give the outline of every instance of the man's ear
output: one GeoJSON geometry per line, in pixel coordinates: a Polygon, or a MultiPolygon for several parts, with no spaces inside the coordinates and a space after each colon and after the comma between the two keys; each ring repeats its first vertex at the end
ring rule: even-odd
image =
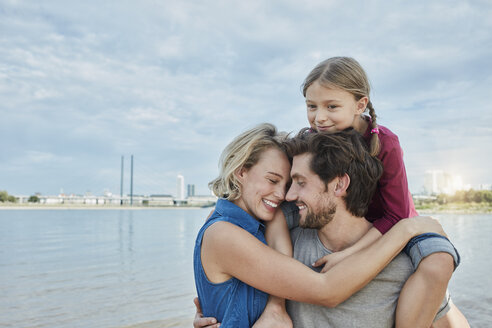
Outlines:
{"type": "Polygon", "coordinates": [[[345,196],[346,195],[346,191],[348,188],[350,184],[350,178],[346,172],[343,176],[335,178],[338,180],[335,186],[334,192],[337,197],[345,196]]]}

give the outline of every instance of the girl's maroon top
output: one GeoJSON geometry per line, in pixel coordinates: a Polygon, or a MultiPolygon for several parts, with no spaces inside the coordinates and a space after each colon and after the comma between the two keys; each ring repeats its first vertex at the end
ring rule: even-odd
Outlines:
{"type": "MultiPolygon", "coordinates": [[[[383,234],[387,232],[392,226],[402,219],[417,216],[412,197],[408,187],[407,177],[403,159],[403,152],[397,136],[384,126],[378,125],[379,131],[379,138],[381,146],[378,156],[383,166],[383,173],[380,179],[375,193],[369,207],[366,219],[372,222],[374,226],[383,234]]],[[[363,137],[369,145],[372,136],[371,131],[371,125],[370,123],[363,137]]]]}

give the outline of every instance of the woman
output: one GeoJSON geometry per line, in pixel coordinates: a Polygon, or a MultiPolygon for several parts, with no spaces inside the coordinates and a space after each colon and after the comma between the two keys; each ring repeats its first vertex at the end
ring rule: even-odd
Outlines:
{"type": "Polygon", "coordinates": [[[317,273],[299,262],[268,247],[264,235],[263,222],[272,220],[278,206],[284,199],[289,180],[290,162],[283,149],[284,136],[278,134],[274,126],[269,124],[262,124],[241,134],[228,145],[221,156],[219,177],[209,184],[213,191],[219,198],[215,210],[198,233],[194,255],[195,284],[204,316],[217,318],[222,327],[251,327],[261,315],[267,303],[268,294],[303,302],[332,306],[341,302],[360,289],[378,273],[403,247],[412,236],[431,230],[442,234],[440,226],[431,219],[421,218],[409,223],[400,223],[368,248],[350,257],[325,273],[317,273]]]}

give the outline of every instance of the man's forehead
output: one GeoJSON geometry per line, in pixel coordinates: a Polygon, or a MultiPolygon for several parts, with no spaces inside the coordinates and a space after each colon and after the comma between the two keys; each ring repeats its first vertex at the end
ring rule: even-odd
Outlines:
{"type": "Polygon", "coordinates": [[[291,170],[291,177],[294,178],[298,176],[305,176],[314,174],[311,169],[310,166],[312,155],[311,153],[306,153],[298,155],[297,155],[293,157],[293,162],[291,170]]]}

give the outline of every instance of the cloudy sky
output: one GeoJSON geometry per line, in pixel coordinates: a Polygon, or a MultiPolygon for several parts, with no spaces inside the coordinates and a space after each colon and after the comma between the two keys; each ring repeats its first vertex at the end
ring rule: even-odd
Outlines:
{"type": "Polygon", "coordinates": [[[323,0],[295,1],[169,1],[0,1],[0,189],[13,194],[31,194],[86,193],[101,194],[106,190],[119,194],[121,155],[125,156],[125,193],[129,192],[130,155],[134,155],[134,194],[163,193],[176,195],[176,175],[183,174],[186,184],[194,183],[198,194],[209,194],[207,183],[217,175],[217,163],[221,150],[239,132],[261,122],[270,122],[287,131],[295,131],[307,125],[300,86],[307,73],[320,61],[328,57],[342,55],[355,57],[367,71],[373,88],[371,96],[381,123],[398,134],[403,147],[411,192],[421,191],[426,169],[441,169],[460,176],[468,184],[492,183],[492,35],[492,3],[486,0],[466,1],[443,0],[429,1],[337,1],[323,0]]]}

